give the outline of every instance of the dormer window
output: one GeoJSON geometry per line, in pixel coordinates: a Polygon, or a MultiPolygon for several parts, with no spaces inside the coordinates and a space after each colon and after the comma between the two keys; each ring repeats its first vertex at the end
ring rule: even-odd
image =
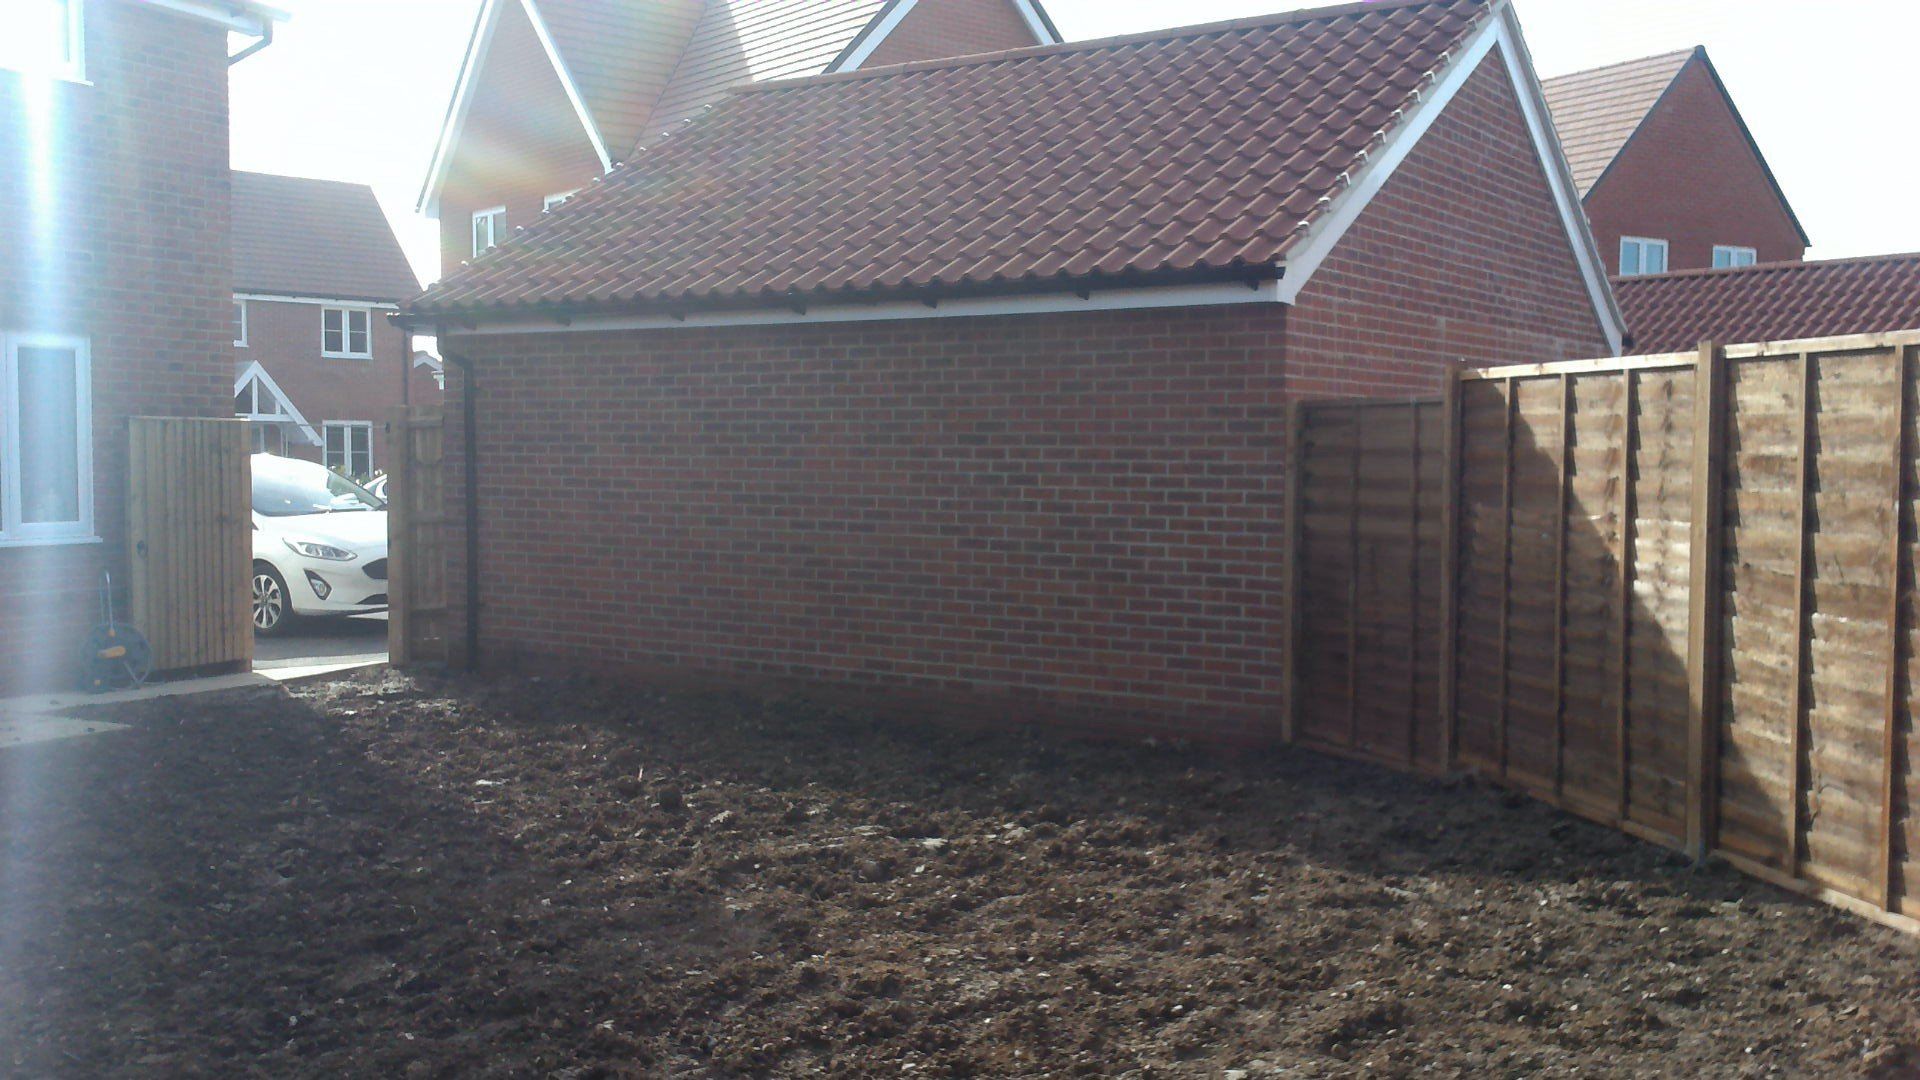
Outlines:
{"type": "Polygon", "coordinates": [[[503,241],[507,232],[506,213],[505,207],[496,207],[473,214],[472,255],[477,258],[503,241]]]}
{"type": "Polygon", "coordinates": [[[79,81],[84,79],[82,0],[4,0],[0,5],[0,67],[26,73],[79,81]]]}

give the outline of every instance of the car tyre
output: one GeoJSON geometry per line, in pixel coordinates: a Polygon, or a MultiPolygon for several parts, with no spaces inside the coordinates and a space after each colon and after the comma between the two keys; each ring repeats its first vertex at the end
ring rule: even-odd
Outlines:
{"type": "Polygon", "coordinates": [[[253,568],[252,585],[252,614],[254,630],[258,637],[276,637],[286,635],[297,619],[291,605],[291,594],[283,577],[268,563],[256,563],[253,568]]]}

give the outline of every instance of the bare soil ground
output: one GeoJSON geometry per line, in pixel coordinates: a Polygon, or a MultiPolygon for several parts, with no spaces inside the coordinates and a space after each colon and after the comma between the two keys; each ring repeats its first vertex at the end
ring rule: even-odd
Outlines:
{"type": "Polygon", "coordinates": [[[1080,744],[916,727],[910,717],[853,716],[804,699],[686,694],[587,682],[382,677],[277,697],[155,702],[118,715],[136,731],[0,754],[0,1075],[543,1076],[1246,1076],[1911,1075],[1920,1043],[1920,947],[1899,935],[1477,785],[1431,784],[1302,753],[1220,756],[1168,746],[1080,744]]]}

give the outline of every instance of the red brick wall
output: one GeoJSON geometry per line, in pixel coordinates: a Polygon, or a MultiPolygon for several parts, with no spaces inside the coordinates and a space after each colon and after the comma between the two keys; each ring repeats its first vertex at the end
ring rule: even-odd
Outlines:
{"type": "MultiPolygon", "coordinates": [[[[327,421],[368,421],[374,424],[374,467],[383,472],[389,467],[383,424],[391,408],[402,404],[405,391],[401,374],[404,336],[382,310],[372,312],[372,360],[324,358],[321,345],[321,304],[249,300],[248,346],[232,349],[239,367],[258,361],[321,436],[327,421]]],[[[409,354],[406,369],[412,376],[412,404],[439,404],[443,395],[428,369],[412,367],[409,354]]],[[[321,447],[289,447],[292,456],[315,461],[323,460],[321,447]]]]}
{"type": "Polygon", "coordinates": [[[1586,208],[1609,271],[1617,273],[1621,236],[1667,239],[1671,270],[1710,268],[1715,244],[1755,247],[1759,261],[1798,261],[1807,249],[1705,64],[1697,58],[1684,67],[1671,90],[1586,199],[1586,208]]]}
{"type": "Polygon", "coordinates": [[[1034,34],[1010,0],[922,0],[861,66],[865,68],[1020,48],[1038,44],[1034,34]]]}
{"type": "Polygon", "coordinates": [[[84,335],[91,342],[96,530],[104,543],[61,547],[0,548],[0,691],[71,681],[79,637],[97,616],[99,572],[110,567],[119,583],[126,582],[125,475],[128,415],[231,416],[232,405],[227,80],[224,31],[143,4],[100,0],[87,5],[87,75],[91,85],[33,82],[0,70],[0,327],[84,335]],[[55,261],[37,267],[30,237],[42,229],[55,261]]]}
{"type": "Polygon", "coordinates": [[[1300,296],[1289,329],[1289,388],[1308,396],[1374,396],[1437,391],[1443,372],[1462,358],[1478,364],[1534,362],[1607,355],[1610,351],[1501,57],[1490,55],[1361,216],[1300,296]]]}
{"type": "MultiPolygon", "coordinates": [[[[489,654],[546,654],[574,664],[659,665],[937,688],[968,684],[1071,703],[1142,708],[1223,734],[1265,732],[1279,704],[1283,308],[1240,308],[468,340],[450,346],[479,358],[483,648],[489,654]]],[[[449,363],[450,400],[461,384],[449,363]]],[[[447,444],[458,459],[458,423],[447,444]]]]}
{"type": "MultiPolygon", "coordinates": [[[[951,693],[962,687],[1025,693],[1043,710],[1102,710],[1134,729],[1247,741],[1273,734],[1282,698],[1284,405],[1291,395],[1427,393],[1453,361],[1539,360],[1606,353],[1606,344],[1503,68],[1480,71],[1359,220],[1292,309],[1260,306],[790,327],[459,339],[451,348],[475,357],[479,372],[483,658],[535,655],[575,664],[799,676],[951,693]]],[[[460,479],[458,423],[448,437],[456,508],[460,479]]],[[[450,364],[449,403],[458,403],[460,381],[450,364]]]]}
{"type": "MultiPolygon", "coordinates": [[[[546,196],[587,186],[602,173],[599,158],[520,4],[506,4],[488,55],[475,84],[475,96],[442,189],[440,211],[443,275],[472,259],[472,214],[504,204],[510,228],[524,226],[538,219],[546,196]]],[[[609,148],[617,157],[627,148],[609,148]]]]}

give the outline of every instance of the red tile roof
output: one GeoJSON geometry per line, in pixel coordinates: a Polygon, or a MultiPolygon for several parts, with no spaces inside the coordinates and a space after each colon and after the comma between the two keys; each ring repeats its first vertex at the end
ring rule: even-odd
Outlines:
{"type": "Polygon", "coordinates": [[[945,289],[1255,272],[1275,265],[1491,10],[1488,0],[1387,0],[1260,19],[774,84],[738,92],[529,229],[450,277],[414,305],[420,315],[530,306],[582,311],[737,305],[945,289]]]}
{"type": "Polygon", "coordinates": [[[1691,59],[1700,53],[1700,49],[1688,49],[1543,80],[1542,88],[1577,184],[1583,197],[1600,178],[1691,59]]]}
{"type": "Polygon", "coordinates": [[[1733,270],[1701,270],[1615,279],[1614,288],[1631,333],[1633,354],[1650,354],[1688,351],[1704,340],[1735,344],[1920,329],[1920,253],[1827,261],[1777,263],[1733,270]]]}
{"type": "Polygon", "coordinates": [[[421,288],[372,189],[366,185],[237,171],[232,174],[232,242],[235,292],[396,303],[417,294],[421,288]]]}

